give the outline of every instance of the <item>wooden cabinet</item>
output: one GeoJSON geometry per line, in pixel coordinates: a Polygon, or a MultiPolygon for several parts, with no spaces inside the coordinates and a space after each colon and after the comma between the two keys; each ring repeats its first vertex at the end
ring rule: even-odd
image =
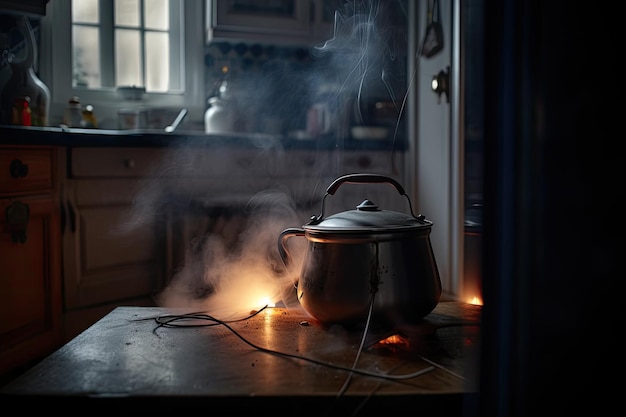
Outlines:
{"type": "Polygon", "coordinates": [[[46,6],[49,0],[0,0],[0,13],[5,13],[23,14],[30,15],[36,17],[46,16],[46,6]]]}
{"type": "Polygon", "coordinates": [[[153,305],[152,295],[161,289],[164,280],[165,226],[161,214],[153,207],[142,207],[140,198],[147,189],[158,191],[152,169],[160,163],[161,154],[158,148],[125,148],[76,147],[68,149],[59,165],[67,169],[61,189],[62,205],[65,220],[63,234],[64,292],[65,317],[68,336],[73,336],[91,324],[118,305],[153,305]]]}
{"type": "Polygon", "coordinates": [[[337,0],[279,0],[264,2],[245,0],[207,0],[207,7],[208,41],[224,39],[229,40],[250,40],[262,42],[301,44],[312,44],[331,38],[334,19],[334,11],[342,2],[337,0]]]}
{"type": "Polygon", "coordinates": [[[49,147],[28,147],[0,146],[0,318],[0,375],[6,375],[48,354],[63,343],[62,319],[60,214],[58,196],[58,178],[56,174],[56,149],[49,147]]]}

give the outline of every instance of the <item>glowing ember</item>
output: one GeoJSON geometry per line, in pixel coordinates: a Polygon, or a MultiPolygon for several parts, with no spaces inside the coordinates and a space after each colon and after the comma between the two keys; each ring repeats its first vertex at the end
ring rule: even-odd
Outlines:
{"type": "Polygon", "coordinates": [[[259,308],[261,308],[265,306],[271,307],[275,307],[275,303],[269,298],[271,297],[263,297],[259,300],[258,304],[259,308]]]}
{"type": "Polygon", "coordinates": [[[405,338],[398,334],[395,334],[379,341],[378,344],[387,345],[407,345],[408,347],[409,341],[407,338],[405,338]]]}
{"type": "Polygon", "coordinates": [[[471,304],[477,305],[481,305],[483,304],[481,299],[475,296],[469,300],[468,303],[471,304]]]}

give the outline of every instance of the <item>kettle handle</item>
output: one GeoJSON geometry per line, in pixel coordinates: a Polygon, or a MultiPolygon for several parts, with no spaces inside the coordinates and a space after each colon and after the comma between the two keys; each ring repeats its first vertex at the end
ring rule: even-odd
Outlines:
{"type": "Polygon", "coordinates": [[[323,198],[321,212],[318,216],[312,216],[309,225],[319,224],[325,216],[325,200],[328,195],[333,195],[342,183],[386,183],[390,184],[396,188],[400,195],[405,197],[408,203],[410,213],[419,223],[426,223],[425,216],[421,215],[416,216],[413,210],[410,198],[406,193],[403,187],[394,179],[380,174],[364,173],[357,173],[344,175],[334,180],[328,187],[326,193],[323,198]]]}
{"type": "Polygon", "coordinates": [[[406,195],[405,191],[401,184],[392,178],[380,174],[360,173],[348,174],[338,178],[331,183],[327,189],[326,193],[332,195],[336,192],[340,185],[344,183],[388,183],[394,186],[400,195],[406,195]]]}
{"type": "Polygon", "coordinates": [[[283,262],[287,266],[289,263],[289,254],[286,247],[286,242],[290,237],[299,236],[305,236],[304,228],[287,228],[281,232],[278,238],[278,248],[280,256],[283,262]]]}

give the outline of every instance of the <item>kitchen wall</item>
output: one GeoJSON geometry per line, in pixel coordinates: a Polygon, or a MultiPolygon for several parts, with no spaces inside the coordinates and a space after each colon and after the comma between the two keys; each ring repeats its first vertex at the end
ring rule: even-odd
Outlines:
{"type": "MultiPolygon", "coordinates": [[[[245,132],[277,133],[304,129],[306,121],[306,110],[311,103],[310,80],[308,76],[314,66],[310,47],[222,41],[207,43],[204,59],[205,65],[205,91],[207,100],[212,97],[218,95],[217,89],[224,76],[224,69],[227,68],[229,94],[239,103],[239,111],[246,116],[238,127],[238,131],[245,132]]],[[[204,130],[203,124],[197,129],[204,130]]]]}
{"type": "Polygon", "coordinates": [[[431,57],[420,56],[419,52],[425,37],[429,2],[412,2],[409,51],[417,51],[415,61],[409,61],[409,91],[408,104],[410,111],[405,183],[409,185],[418,210],[434,222],[431,238],[446,296],[470,302],[482,302],[480,290],[480,228],[478,222],[482,222],[481,211],[472,205],[482,202],[483,143],[482,120],[482,41],[481,0],[462,1],[439,1],[439,13],[443,31],[443,50],[431,57]],[[440,94],[433,91],[432,80],[442,72],[449,75],[449,92],[440,94]]]}
{"type": "Polygon", "coordinates": [[[450,103],[444,95],[438,96],[431,88],[432,79],[442,70],[450,69],[450,75],[458,72],[457,62],[453,61],[457,44],[456,34],[453,25],[453,5],[457,2],[439,1],[444,42],[442,51],[429,58],[419,55],[426,31],[428,2],[410,2],[414,9],[410,37],[412,41],[408,49],[417,56],[409,67],[412,90],[408,105],[414,117],[409,119],[409,140],[411,144],[407,153],[406,183],[413,185],[411,190],[418,211],[434,222],[431,237],[434,252],[436,256],[443,286],[447,291],[447,296],[458,298],[463,265],[463,189],[461,168],[463,164],[462,155],[462,139],[455,125],[460,105],[458,97],[458,79],[451,75],[450,103]]]}

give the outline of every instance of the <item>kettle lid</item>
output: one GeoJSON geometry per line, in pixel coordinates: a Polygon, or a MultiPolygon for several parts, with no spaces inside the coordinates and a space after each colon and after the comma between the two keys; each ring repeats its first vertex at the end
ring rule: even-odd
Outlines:
{"type": "Polygon", "coordinates": [[[316,232],[327,231],[335,233],[338,232],[376,232],[409,231],[427,228],[431,228],[432,222],[428,220],[422,215],[415,216],[408,214],[390,210],[382,210],[373,202],[367,199],[357,205],[355,210],[346,211],[334,214],[322,220],[316,219],[303,226],[303,229],[316,232]]]}

